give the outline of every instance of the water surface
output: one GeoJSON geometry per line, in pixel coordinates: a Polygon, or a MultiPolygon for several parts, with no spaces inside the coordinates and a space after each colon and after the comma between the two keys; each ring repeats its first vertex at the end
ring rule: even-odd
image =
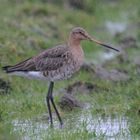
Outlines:
{"type": "MultiPolygon", "coordinates": [[[[121,116],[114,116],[116,117],[108,116],[103,116],[105,117],[99,116],[92,116],[91,113],[89,113],[83,112],[81,115],[77,116],[74,118],[69,118],[66,120],[65,121],[65,125],[62,129],[62,131],[63,135],[67,135],[66,131],[69,131],[69,133],[76,133],[77,131],[84,132],[82,131],[86,131],[89,133],[95,133],[96,137],[100,137],[102,135],[105,139],[114,140],[117,138],[122,139],[120,140],[126,139],[128,140],[132,138],[130,138],[129,127],[129,122],[127,117],[121,116]]],[[[35,120],[23,120],[17,119],[12,122],[14,128],[12,132],[12,133],[16,133],[20,134],[23,140],[40,140],[45,138],[46,137],[51,136],[50,130],[53,131],[60,131],[59,122],[56,120],[54,123],[54,129],[52,129],[50,128],[47,120],[46,121],[42,120],[39,121],[35,120]]]]}

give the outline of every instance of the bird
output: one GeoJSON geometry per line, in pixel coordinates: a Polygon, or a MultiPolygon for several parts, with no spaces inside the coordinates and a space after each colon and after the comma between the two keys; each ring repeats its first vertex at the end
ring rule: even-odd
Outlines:
{"type": "Polygon", "coordinates": [[[52,127],[53,125],[52,111],[52,107],[53,107],[61,126],[63,126],[63,122],[56,106],[54,102],[53,95],[53,91],[54,83],[61,80],[68,79],[75,73],[78,71],[83,64],[84,58],[84,54],[81,44],[80,46],[81,41],[86,40],[94,42],[98,44],[107,48],[112,49],[116,51],[120,51],[119,50],[113,47],[95,39],[94,37],[90,36],[88,32],[84,29],[81,27],[73,27],[69,35],[69,37],[66,43],[65,44],[57,45],[42,52],[37,55],[20,62],[14,65],[8,66],[4,66],[3,69],[5,72],[11,75],[16,75],[25,77],[30,78],[40,79],[41,80],[48,81],[49,83],[48,91],[46,97],[46,102],[48,110],[49,116],[49,122],[52,127]]]}

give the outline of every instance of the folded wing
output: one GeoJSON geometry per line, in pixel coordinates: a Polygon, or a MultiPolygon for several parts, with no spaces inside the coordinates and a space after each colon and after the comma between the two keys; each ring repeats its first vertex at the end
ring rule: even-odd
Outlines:
{"type": "Polygon", "coordinates": [[[39,55],[28,59],[16,64],[17,65],[11,66],[6,66],[2,68],[8,73],[11,73],[17,71],[22,71],[26,72],[31,71],[42,71],[49,70],[47,71],[54,70],[55,70],[61,67],[66,63],[68,56],[69,54],[70,56],[70,52],[69,52],[67,47],[63,46],[57,46],[57,47],[49,49],[44,52],[40,53],[39,55]]]}

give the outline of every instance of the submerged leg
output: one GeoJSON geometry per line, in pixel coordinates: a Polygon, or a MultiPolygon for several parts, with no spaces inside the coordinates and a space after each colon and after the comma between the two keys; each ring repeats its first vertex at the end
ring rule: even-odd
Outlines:
{"type": "Polygon", "coordinates": [[[53,90],[54,82],[51,82],[50,85],[51,88],[49,89],[51,90],[50,93],[50,99],[55,111],[58,118],[61,126],[63,125],[63,122],[57,109],[53,99],[53,94],[52,96],[53,90]]]}
{"type": "Polygon", "coordinates": [[[46,100],[49,113],[49,117],[51,124],[52,127],[53,125],[52,112],[51,111],[50,100],[51,90],[52,92],[51,87],[51,83],[50,83],[47,96],[46,95],[46,100]]]}

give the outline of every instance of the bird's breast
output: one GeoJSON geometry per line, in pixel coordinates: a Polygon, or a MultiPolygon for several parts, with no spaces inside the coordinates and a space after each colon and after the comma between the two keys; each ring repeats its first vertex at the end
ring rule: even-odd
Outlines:
{"type": "Polygon", "coordinates": [[[71,65],[70,63],[71,67],[75,70],[73,71],[78,71],[82,65],[84,60],[84,53],[81,47],[81,46],[77,47],[72,48],[72,56],[70,62],[71,60],[71,65]]]}
{"type": "Polygon", "coordinates": [[[82,49],[78,50],[78,51],[79,52],[75,51],[71,53],[70,54],[66,61],[65,62],[62,67],[61,67],[56,70],[50,71],[46,74],[48,75],[47,78],[48,78],[52,81],[54,81],[66,79],[70,78],[73,74],[79,70],[83,63],[84,55],[82,49]]]}

